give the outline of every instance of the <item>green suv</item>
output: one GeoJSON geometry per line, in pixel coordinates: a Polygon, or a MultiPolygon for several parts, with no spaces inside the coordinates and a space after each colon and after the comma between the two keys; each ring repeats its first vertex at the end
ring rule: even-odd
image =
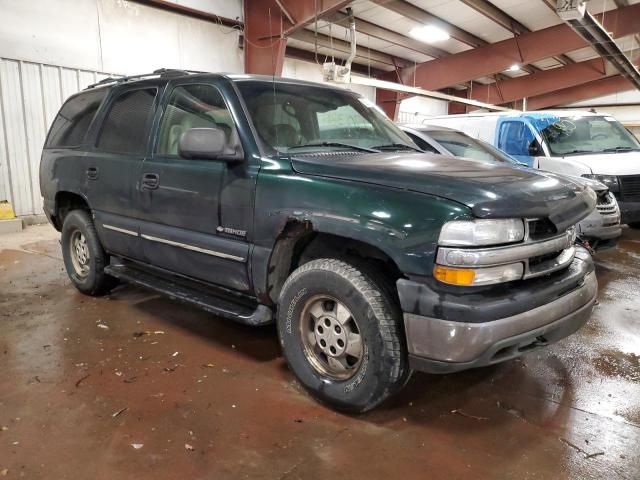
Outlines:
{"type": "Polygon", "coordinates": [[[589,253],[575,245],[575,225],[596,207],[594,191],[547,173],[423,153],[367,99],[349,91],[320,84],[258,76],[213,74],[163,70],[146,75],[105,80],[68,99],[51,126],[40,164],[40,181],[47,217],[61,233],[62,254],[70,279],[81,292],[91,295],[106,294],[120,282],[135,283],[240,323],[259,326],[275,321],[284,356],[295,375],[314,397],[342,411],[361,412],[375,407],[405,384],[413,370],[446,373],[497,363],[551,343],[573,333],[589,319],[598,287],[589,253]]]}

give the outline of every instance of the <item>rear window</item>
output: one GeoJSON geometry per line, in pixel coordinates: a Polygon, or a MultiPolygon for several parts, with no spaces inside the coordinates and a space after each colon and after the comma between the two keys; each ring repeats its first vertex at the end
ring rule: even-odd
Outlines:
{"type": "Polygon", "coordinates": [[[153,113],[153,106],[157,91],[156,87],[130,91],[123,93],[114,100],[104,121],[97,145],[99,149],[116,153],[142,155],[146,150],[149,135],[149,131],[153,113]]]}
{"type": "Polygon", "coordinates": [[[74,147],[82,143],[90,125],[107,93],[105,89],[101,89],[82,93],[71,98],[62,106],[51,127],[46,143],[46,148],[74,147]]]}

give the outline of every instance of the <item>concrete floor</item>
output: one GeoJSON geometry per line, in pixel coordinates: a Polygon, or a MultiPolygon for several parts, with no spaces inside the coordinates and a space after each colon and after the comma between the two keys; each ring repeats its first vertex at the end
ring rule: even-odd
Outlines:
{"type": "Polygon", "coordinates": [[[337,414],[315,403],[300,389],[283,362],[273,328],[248,329],[131,287],[120,288],[107,298],[81,296],[70,284],[63,269],[56,232],[42,225],[0,239],[0,477],[38,479],[301,479],[332,478],[364,479],[387,478],[639,479],[640,467],[640,232],[626,230],[619,249],[597,255],[600,301],[589,324],[572,337],[541,352],[494,367],[447,376],[416,374],[403,392],[378,410],[356,418],[337,414]]]}

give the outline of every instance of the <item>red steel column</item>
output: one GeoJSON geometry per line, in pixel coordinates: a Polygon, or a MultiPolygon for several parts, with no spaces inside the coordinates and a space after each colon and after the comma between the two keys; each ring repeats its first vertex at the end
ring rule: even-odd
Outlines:
{"type": "MultiPolygon", "coordinates": [[[[244,55],[245,73],[272,75],[281,75],[282,71],[287,40],[281,36],[286,19],[283,19],[280,8],[274,0],[244,0],[244,8],[245,22],[244,55]]],[[[290,27],[290,22],[285,26],[290,27]]]]}

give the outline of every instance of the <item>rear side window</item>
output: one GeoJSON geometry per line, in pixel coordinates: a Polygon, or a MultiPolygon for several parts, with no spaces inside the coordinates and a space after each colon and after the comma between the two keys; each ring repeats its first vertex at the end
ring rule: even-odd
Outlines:
{"type": "Polygon", "coordinates": [[[90,125],[98,110],[106,94],[106,89],[101,89],[79,94],[67,100],[60,110],[53,123],[49,132],[46,143],[46,148],[74,147],[82,143],[90,125]]]}
{"type": "Polygon", "coordinates": [[[153,106],[157,91],[156,87],[129,91],[122,94],[114,100],[105,118],[97,145],[99,149],[116,153],[143,155],[146,149],[153,112],[153,106]]]}

